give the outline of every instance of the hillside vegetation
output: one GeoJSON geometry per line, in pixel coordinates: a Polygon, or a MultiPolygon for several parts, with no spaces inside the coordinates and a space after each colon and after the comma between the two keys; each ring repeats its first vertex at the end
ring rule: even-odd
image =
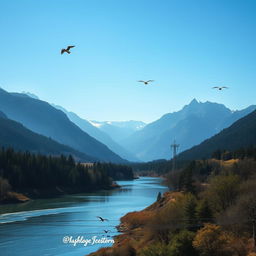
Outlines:
{"type": "Polygon", "coordinates": [[[10,192],[20,192],[30,197],[52,197],[61,194],[68,193],[87,192],[102,189],[109,189],[113,187],[113,179],[133,179],[133,174],[132,169],[126,166],[120,165],[98,163],[87,165],[75,162],[72,156],[67,157],[65,156],[56,157],[39,155],[32,154],[28,152],[16,152],[12,149],[0,149],[0,202],[10,201],[10,192]]]}
{"type": "MultiPolygon", "coordinates": [[[[114,246],[110,248],[104,248],[91,255],[103,256],[135,256],[214,256],[243,256],[254,255],[256,239],[254,234],[256,215],[256,193],[255,189],[256,179],[256,148],[235,152],[239,156],[235,159],[224,160],[214,159],[193,161],[186,166],[168,175],[168,183],[170,187],[174,188],[176,192],[167,192],[149,207],[142,211],[129,213],[122,218],[119,228],[124,233],[116,237],[114,246]]],[[[224,154],[219,157],[224,159],[224,154]]]]}

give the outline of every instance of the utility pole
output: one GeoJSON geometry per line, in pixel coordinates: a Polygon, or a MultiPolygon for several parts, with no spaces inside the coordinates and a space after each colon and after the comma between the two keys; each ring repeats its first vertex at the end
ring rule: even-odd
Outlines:
{"type": "Polygon", "coordinates": [[[171,143],[171,148],[173,153],[172,166],[172,171],[174,171],[176,167],[176,157],[179,146],[179,144],[176,144],[176,143],[175,139],[172,145],[171,143]]]}

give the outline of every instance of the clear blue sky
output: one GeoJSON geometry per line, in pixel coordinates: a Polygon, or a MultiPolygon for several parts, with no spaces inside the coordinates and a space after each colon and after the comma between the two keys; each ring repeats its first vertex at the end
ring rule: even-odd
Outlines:
{"type": "Polygon", "coordinates": [[[0,86],[9,91],[28,91],[37,95],[42,99],[62,106],[77,113],[84,118],[98,120],[142,120],[147,122],[155,120],[165,113],[178,110],[194,98],[203,101],[221,102],[232,109],[240,109],[256,102],[256,1],[250,0],[143,0],[0,0],[0,86]],[[60,55],[60,48],[70,44],[76,45],[71,55],[60,55]],[[141,79],[153,79],[157,82],[147,87],[136,82],[141,79]],[[230,86],[229,90],[220,92],[210,88],[217,85],[230,86]]]}

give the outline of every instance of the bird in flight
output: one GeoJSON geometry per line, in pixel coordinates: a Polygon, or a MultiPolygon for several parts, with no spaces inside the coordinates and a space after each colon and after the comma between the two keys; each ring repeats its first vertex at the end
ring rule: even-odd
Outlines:
{"type": "Polygon", "coordinates": [[[101,222],[108,221],[108,219],[105,219],[99,216],[97,216],[97,219],[98,217],[101,222]]]}
{"type": "Polygon", "coordinates": [[[65,52],[69,54],[71,53],[70,50],[70,49],[76,47],[74,46],[70,45],[72,46],[67,46],[67,48],[65,49],[61,49],[61,54],[65,53],[65,52]]]}
{"type": "Polygon", "coordinates": [[[227,89],[229,88],[225,86],[219,87],[220,86],[216,86],[211,88],[221,90],[225,89],[227,89]]]}
{"type": "Polygon", "coordinates": [[[140,80],[137,82],[141,82],[145,84],[146,85],[150,84],[149,83],[154,81],[155,80],[151,80],[143,81],[145,80],[140,80]]]}
{"type": "Polygon", "coordinates": [[[106,233],[110,232],[110,230],[104,230],[105,234],[106,233]]]}

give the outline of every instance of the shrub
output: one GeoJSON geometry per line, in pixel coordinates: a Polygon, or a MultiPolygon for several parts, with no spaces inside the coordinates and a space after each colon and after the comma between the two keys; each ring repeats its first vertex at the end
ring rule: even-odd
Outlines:
{"type": "Polygon", "coordinates": [[[228,255],[226,250],[228,242],[228,239],[225,234],[221,229],[221,227],[213,224],[206,224],[203,228],[198,231],[193,242],[193,246],[198,250],[200,255],[203,256],[224,256],[228,255]]]}
{"type": "Polygon", "coordinates": [[[170,247],[170,255],[173,256],[194,256],[198,255],[197,252],[193,246],[192,243],[196,233],[185,230],[183,230],[174,236],[172,239],[170,247]]]}
{"type": "Polygon", "coordinates": [[[212,204],[216,212],[222,212],[235,203],[236,198],[239,192],[239,185],[240,181],[239,176],[235,175],[218,175],[210,180],[210,184],[209,188],[207,192],[208,201],[213,203],[212,204]]]}
{"type": "Polygon", "coordinates": [[[142,250],[140,256],[170,256],[170,247],[167,245],[163,243],[157,243],[152,245],[142,250]]]}

